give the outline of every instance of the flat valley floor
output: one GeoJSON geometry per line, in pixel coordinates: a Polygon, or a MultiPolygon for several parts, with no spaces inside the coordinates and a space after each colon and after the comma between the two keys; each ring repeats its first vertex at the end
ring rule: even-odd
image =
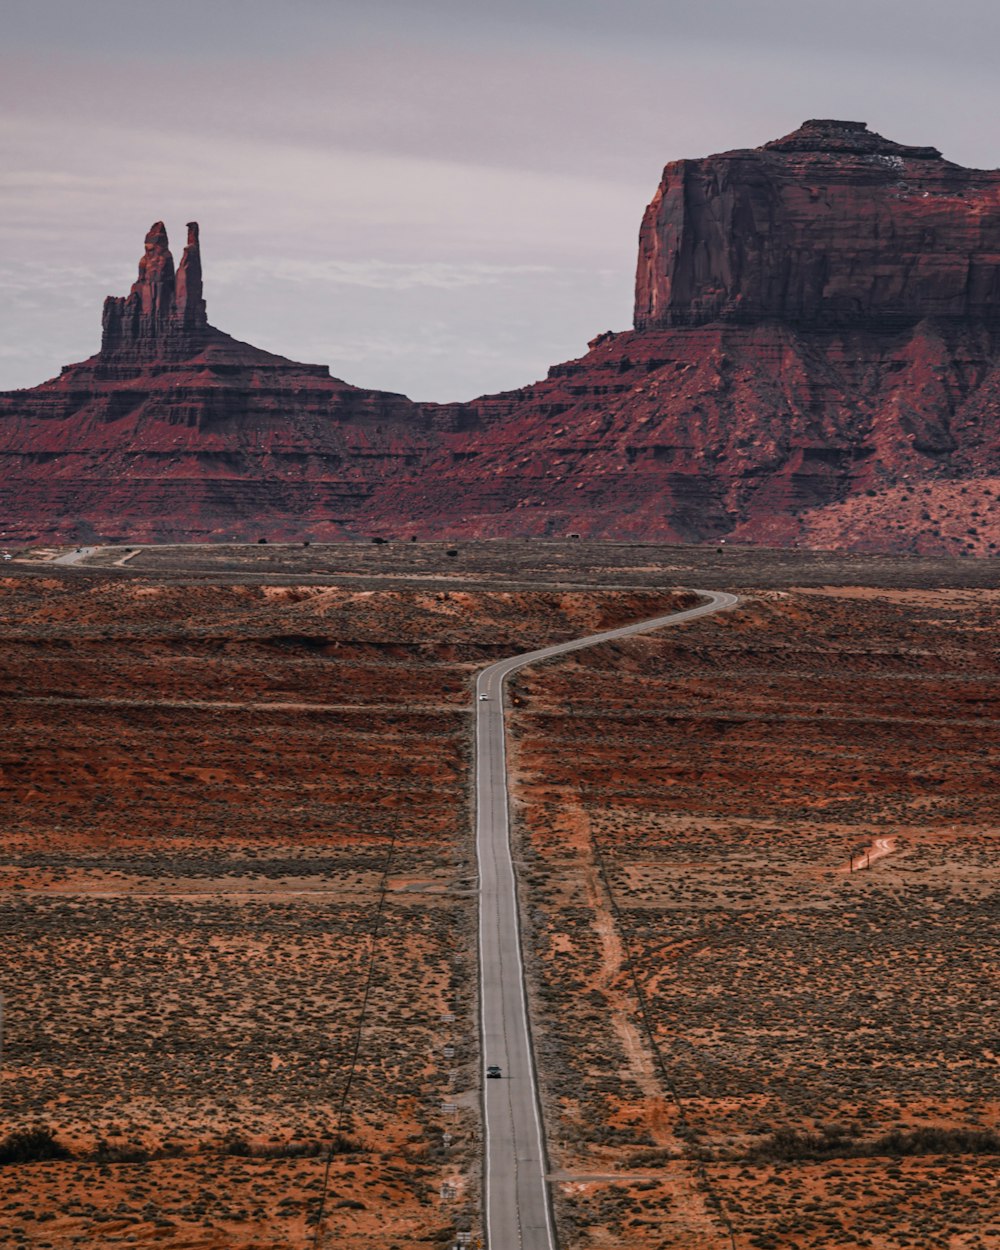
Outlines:
{"type": "Polygon", "coordinates": [[[0,1138],[42,1127],[69,1157],[0,1166],[0,1225],[11,1245],[50,1247],[446,1247],[463,1228],[477,1234],[480,1185],[475,864],[470,802],[472,678],[501,656],[669,611],[680,586],[739,591],[738,610],[544,664],[516,676],[509,691],[510,760],[527,962],[561,1246],[571,1248],[989,1247],[998,1243],[995,976],[1000,571],[992,560],[937,561],[573,543],[391,544],[377,546],[119,549],[67,569],[31,559],[7,565],[0,586],[3,703],[0,919],[5,1030],[0,1079],[0,1138]]]}

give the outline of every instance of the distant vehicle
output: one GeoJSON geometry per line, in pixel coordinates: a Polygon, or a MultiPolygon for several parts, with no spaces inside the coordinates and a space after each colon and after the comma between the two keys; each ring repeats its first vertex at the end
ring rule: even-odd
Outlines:
{"type": "Polygon", "coordinates": [[[502,1079],[502,1073],[501,1068],[497,1065],[489,1065],[486,1070],[486,1075],[487,1079],[502,1079]]]}
{"type": "Polygon", "coordinates": [[[480,694],[479,697],[480,701],[487,701],[489,697],[488,695],[484,694],[480,694]]]}
{"type": "Polygon", "coordinates": [[[12,554],[5,552],[2,555],[3,560],[8,561],[12,560],[13,558],[12,554]]]}

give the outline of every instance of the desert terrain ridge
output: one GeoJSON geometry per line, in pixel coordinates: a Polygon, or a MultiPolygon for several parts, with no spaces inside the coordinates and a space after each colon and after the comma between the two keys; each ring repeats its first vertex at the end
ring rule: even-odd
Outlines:
{"type": "Polygon", "coordinates": [[[901,144],[858,121],[815,118],[770,143],[667,163],[640,225],[632,329],[596,333],[580,356],[552,365],[543,379],[463,402],[423,402],[331,377],[327,366],[294,361],[235,339],[208,322],[198,224],[192,221],[176,268],[164,221],[151,224],[129,294],[104,300],[100,351],[30,389],[0,393],[0,511],[10,543],[302,539],[342,541],[368,537],[657,539],[663,542],[705,542],[719,538],[777,546],[990,557],[1000,549],[1000,170],[963,168],[931,146],[901,144]]]}
{"type": "Polygon", "coordinates": [[[987,1246],[995,1242],[988,1156],[944,1148],[892,1158],[883,1139],[935,1129],[982,1135],[996,1130],[995,1057],[987,1030],[994,888],[998,570],[992,562],[569,543],[181,549],[102,552],[81,567],[9,564],[0,585],[5,720],[0,881],[7,1028],[0,1082],[0,1134],[45,1123],[75,1158],[2,1167],[0,1222],[14,1245],[312,1246],[327,1142],[336,1139],[319,1245],[448,1246],[457,1228],[476,1229],[479,1187],[474,858],[468,807],[470,675],[498,656],[669,610],[677,586],[723,586],[746,595],[737,612],[537,667],[514,679],[511,705],[524,927],[563,1247],[834,1246],[987,1246]]]}

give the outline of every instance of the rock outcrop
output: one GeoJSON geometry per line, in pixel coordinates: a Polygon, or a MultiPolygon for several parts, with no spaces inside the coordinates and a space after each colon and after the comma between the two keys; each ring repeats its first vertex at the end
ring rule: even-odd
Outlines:
{"type": "Polygon", "coordinates": [[[176,273],[164,223],[157,221],[146,235],[144,254],[140,260],[138,277],[127,297],[108,297],[104,303],[101,356],[105,363],[138,364],[154,361],[183,359],[204,346],[219,332],[209,325],[203,293],[198,223],[188,223],[187,245],[176,273]]]}
{"type": "Polygon", "coordinates": [[[373,497],[366,512],[387,531],[404,514],[418,533],[554,537],[573,532],[585,537],[686,542],[731,541],[900,551],[989,553],[1000,548],[1000,332],[989,326],[923,323],[909,331],[874,334],[863,330],[809,331],[778,323],[749,326],[724,324],[602,335],[583,358],[553,367],[546,380],[516,392],[484,397],[463,408],[468,428],[460,435],[447,434],[422,474],[373,497]]]}
{"type": "Polygon", "coordinates": [[[635,302],[635,329],[659,329],[719,321],[748,324],[775,321],[802,327],[864,327],[876,330],[901,328],[927,318],[1000,320],[1000,171],[969,170],[946,161],[935,148],[902,146],[869,131],[864,123],[813,120],[786,137],[753,149],[668,164],[641,226],[635,302]]]}
{"type": "Polygon", "coordinates": [[[0,525],[10,541],[104,537],[151,539],[419,535],[423,537],[562,536],[679,541],[735,541],[989,555],[1000,550],[1000,171],[963,170],[932,148],[896,145],[855,122],[813,121],[761,148],[669,165],[641,226],[634,330],[599,335],[582,358],[556,366],[536,385],[455,405],[420,404],[332,379],[323,366],[299,364],[238,342],[207,323],[196,225],[175,273],[162,222],[153,226],[130,295],[106,301],[101,352],[33,390],[0,395],[0,525]]]}
{"type": "Polygon", "coordinates": [[[203,295],[198,226],[191,222],[182,261],[175,271],[163,222],[154,223],[147,236],[137,279],[127,296],[105,300],[101,351],[86,361],[65,367],[59,376],[33,389],[0,395],[0,525],[8,542],[101,537],[159,540],[272,537],[350,538],[360,508],[375,488],[425,459],[437,445],[436,419],[401,395],[361,389],[331,377],[327,366],[298,363],[240,342],[209,324],[203,295]]]}

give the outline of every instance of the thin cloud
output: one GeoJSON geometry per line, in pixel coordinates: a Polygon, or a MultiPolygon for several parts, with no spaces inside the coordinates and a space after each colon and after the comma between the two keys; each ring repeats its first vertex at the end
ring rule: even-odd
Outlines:
{"type": "Polygon", "coordinates": [[[480,0],[288,0],[279,11],[262,0],[172,0],[167,7],[117,0],[6,0],[0,74],[0,278],[17,297],[0,300],[1,387],[26,384],[93,349],[103,295],[129,289],[148,224],[162,217],[180,244],[184,221],[201,221],[210,316],[226,330],[292,356],[317,356],[310,344],[383,343],[365,355],[365,384],[442,398],[520,385],[602,329],[628,325],[638,222],[665,161],[766,142],[812,116],[851,116],[902,142],[935,144],[949,159],[980,167],[1000,166],[995,48],[1000,40],[1000,6],[985,0],[880,0],[804,6],[800,0],[620,0],[574,0],[509,0],[503,7],[480,0]]]}
{"type": "Polygon", "coordinates": [[[255,258],[248,260],[222,262],[213,268],[213,280],[221,283],[275,280],[298,283],[317,283],[368,288],[374,290],[400,291],[424,288],[451,291],[496,284],[508,278],[523,275],[554,274],[553,266],[476,264],[459,265],[440,262],[405,263],[376,260],[354,261],[319,261],[255,258]]]}

